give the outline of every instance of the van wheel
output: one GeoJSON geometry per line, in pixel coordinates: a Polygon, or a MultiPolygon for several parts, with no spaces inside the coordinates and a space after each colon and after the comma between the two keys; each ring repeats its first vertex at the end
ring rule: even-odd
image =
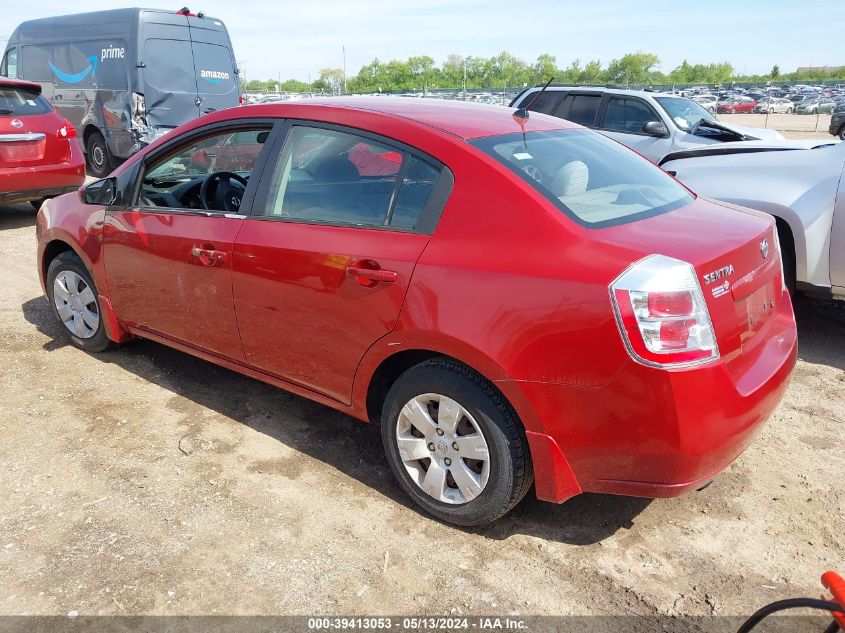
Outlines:
{"type": "Polygon", "coordinates": [[[106,177],[114,169],[113,161],[103,136],[98,132],[92,132],[89,137],[86,144],[86,160],[89,170],[93,176],[100,178],[106,177]]]}
{"type": "Polygon", "coordinates": [[[838,136],[841,140],[845,141],[845,125],[844,125],[839,128],[838,132],[838,136]]]}
{"type": "Polygon", "coordinates": [[[524,497],[533,482],[533,469],[524,430],[511,406],[489,382],[469,368],[453,360],[441,358],[431,360],[411,368],[399,377],[389,391],[382,411],[381,430],[387,460],[394,475],[407,494],[425,511],[444,521],[462,526],[479,526],[495,520],[507,513],[524,497]]]}

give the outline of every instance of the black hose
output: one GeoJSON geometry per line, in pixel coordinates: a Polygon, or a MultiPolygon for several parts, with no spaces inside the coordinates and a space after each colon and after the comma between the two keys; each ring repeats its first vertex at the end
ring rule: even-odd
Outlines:
{"type": "MultiPolygon", "coordinates": [[[[777,612],[797,608],[806,608],[822,610],[833,612],[843,612],[843,606],[835,602],[808,598],[795,598],[774,602],[760,609],[756,612],[738,629],[737,633],[747,633],[757,626],[761,621],[770,615],[777,612]]],[[[831,633],[839,629],[835,622],[831,625],[835,628],[828,627],[825,633],[831,633]]]]}

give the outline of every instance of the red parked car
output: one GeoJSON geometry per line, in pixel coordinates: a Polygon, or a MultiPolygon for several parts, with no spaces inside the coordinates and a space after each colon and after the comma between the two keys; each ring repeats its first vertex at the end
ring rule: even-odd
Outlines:
{"type": "Polygon", "coordinates": [[[76,190],[85,180],[84,157],[76,139],[76,131],[70,123],[59,115],[41,94],[41,87],[37,84],[0,77],[0,203],[8,204],[31,201],[36,208],[43,199],[76,190]]]}
{"type": "Polygon", "coordinates": [[[741,96],[733,97],[717,102],[717,113],[751,113],[757,104],[755,100],[749,97],[741,96]]]}
{"type": "Polygon", "coordinates": [[[50,304],[75,345],[95,353],[132,337],[152,339],[380,425],[388,461],[401,486],[423,509],[459,525],[480,525],[507,513],[535,483],[538,498],[558,503],[585,491],[663,498],[700,488],[742,453],[786,390],[796,355],[796,329],[789,294],[785,291],[774,221],[765,214],[700,199],[654,165],[612,140],[557,118],[481,105],[381,98],[341,99],[251,106],[211,114],[179,128],[80,193],[45,202],[37,218],[39,273],[50,304]],[[258,158],[241,171],[220,170],[226,149],[258,158]],[[214,155],[197,162],[196,151],[211,147],[214,155]]]}

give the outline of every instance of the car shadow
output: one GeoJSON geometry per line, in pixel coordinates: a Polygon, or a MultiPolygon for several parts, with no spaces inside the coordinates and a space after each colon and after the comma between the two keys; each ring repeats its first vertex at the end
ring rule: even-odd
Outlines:
{"type": "MultiPolygon", "coordinates": [[[[97,360],[114,364],[187,400],[239,422],[287,446],[329,465],[400,504],[418,512],[416,507],[399,487],[384,460],[379,429],[319,404],[162,345],[140,340],[95,356],[97,360]]],[[[633,520],[649,504],[650,500],[587,494],[572,499],[561,505],[545,503],[536,499],[532,490],[513,512],[490,526],[465,531],[496,539],[504,539],[519,533],[575,545],[593,544],[607,538],[620,529],[631,527],[633,520]]],[[[70,345],[44,297],[27,300],[22,306],[24,317],[50,340],[42,346],[48,352],[70,345]]]]}
{"type": "Polygon", "coordinates": [[[5,230],[22,228],[28,226],[34,226],[36,221],[36,213],[29,203],[4,206],[0,204],[0,231],[5,230]]]}
{"type": "Polygon", "coordinates": [[[794,300],[794,308],[798,325],[799,359],[809,363],[826,365],[845,371],[845,302],[819,299],[798,295],[794,300]]]}

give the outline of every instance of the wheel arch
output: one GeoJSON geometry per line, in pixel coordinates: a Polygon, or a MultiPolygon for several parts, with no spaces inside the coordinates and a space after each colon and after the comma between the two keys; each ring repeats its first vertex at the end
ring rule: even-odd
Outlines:
{"type": "Polygon", "coordinates": [[[83,148],[87,155],[87,146],[89,138],[95,133],[99,133],[102,137],[103,133],[97,125],[93,123],[87,123],[84,127],[82,136],[83,148]]]}
{"type": "Polygon", "coordinates": [[[46,283],[47,273],[50,264],[56,257],[65,252],[72,252],[80,258],[85,264],[85,260],[82,257],[68,242],[58,238],[55,238],[46,243],[41,257],[40,266],[40,272],[42,280],[46,283]]]}
{"type": "Polygon", "coordinates": [[[362,380],[360,375],[356,376],[359,392],[353,405],[360,417],[374,423],[380,422],[381,412],[388,390],[403,372],[418,364],[434,358],[445,358],[459,363],[471,369],[487,380],[514,412],[526,436],[533,465],[536,495],[539,499],[556,503],[560,503],[582,492],[580,485],[563,451],[554,439],[545,432],[529,402],[520,391],[516,382],[508,379],[503,369],[484,355],[480,355],[482,365],[494,363],[481,370],[476,362],[470,362],[452,353],[447,353],[432,346],[424,346],[383,353],[375,360],[370,358],[367,380],[362,380]]]}

